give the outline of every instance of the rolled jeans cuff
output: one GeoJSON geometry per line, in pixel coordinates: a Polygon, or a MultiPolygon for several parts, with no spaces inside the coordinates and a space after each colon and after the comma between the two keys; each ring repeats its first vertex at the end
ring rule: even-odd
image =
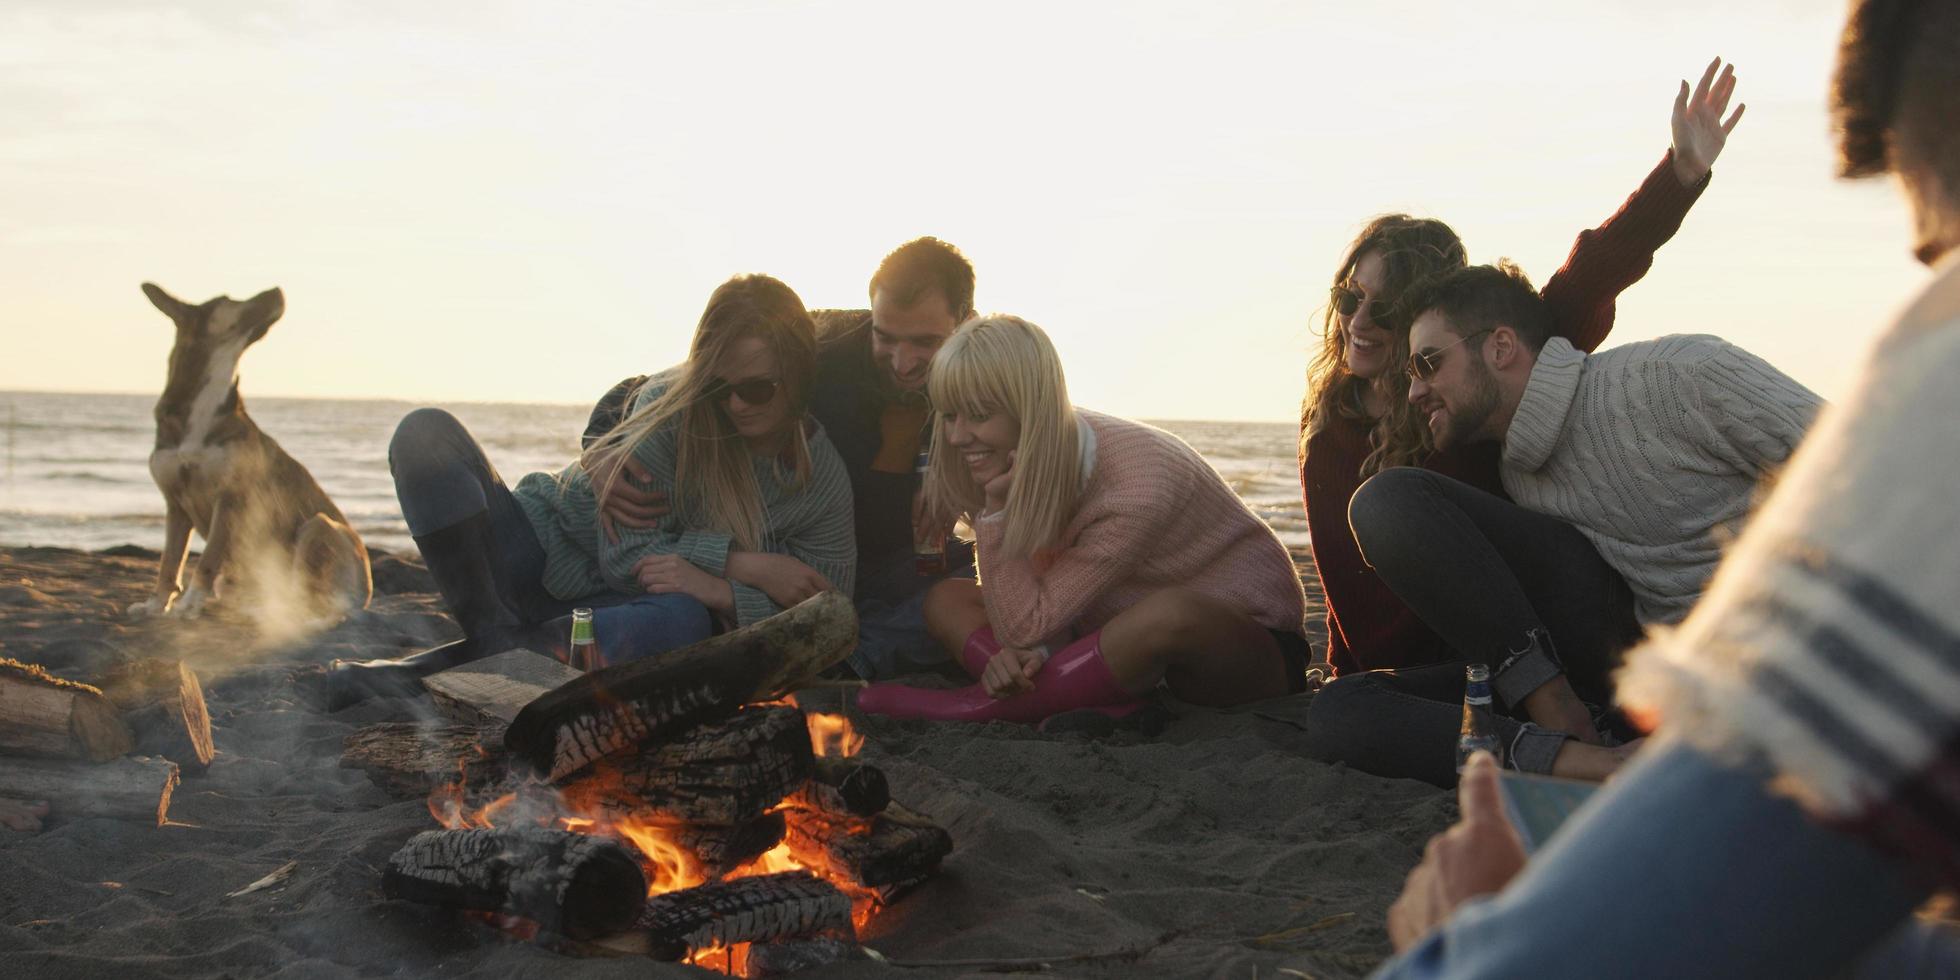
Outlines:
{"type": "Polygon", "coordinates": [[[1521,725],[1509,748],[1509,762],[1511,767],[1521,772],[1540,774],[1550,774],[1556,757],[1564,742],[1572,736],[1563,732],[1545,729],[1527,721],[1521,725]]]}
{"type": "Polygon", "coordinates": [[[1562,674],[1560,666],[1542,644],[1535,642],[1525,651],[1514,655],[1499,665],[1493,673],[1492,682],[1493,692],[1506,708],[1514,707],[1532,692],[1562,674]]]}

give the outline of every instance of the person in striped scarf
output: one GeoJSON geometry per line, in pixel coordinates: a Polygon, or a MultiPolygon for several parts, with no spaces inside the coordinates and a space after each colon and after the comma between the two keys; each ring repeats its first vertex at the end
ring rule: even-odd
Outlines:
{"type": "Polygon", "coordinates": [[[1913,920],[1913,911],[1933,890],[1960,885],[1960,498],[1960,217],[1960,4],[1947,0],[1856,0],[1842,40],[1833,103],[1845,176],[1897,175],[1915,217],[1916,253],[1937,275],[1868,353],[1852,394],[1825,412],[1691,614],[1676,628],[1656,633],[1629,661],[1620,692],[1659,726],[1651,746],[1526,863],[1517,835],[1504,818],[1495,768],[1480,756],[1461,780],[1462,821],[1434,840],[1389,914],[1389,932],[1402,954],[1381,969],[1382,977],[1687,976],[1960,975],[1960,932],[1913,920]]]}

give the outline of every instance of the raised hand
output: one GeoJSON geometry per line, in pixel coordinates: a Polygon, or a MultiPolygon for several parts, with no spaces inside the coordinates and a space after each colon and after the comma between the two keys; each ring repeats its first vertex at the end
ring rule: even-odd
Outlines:
{"type": "Polygon", "coordinates": [[[1684,79],[1673,106],[1672,125],[1673,168],[1684,186],[1693,187],[1704,178],[1723,149],[1727,138],[1742,117],[1747,104],[1739,104],[1724,122],[1723,117],[1733,95],[1737,81],[1732,64],[1724,65],[1719,56],[1709,64],[1699,82],[1692,90],[1684,79]]]}

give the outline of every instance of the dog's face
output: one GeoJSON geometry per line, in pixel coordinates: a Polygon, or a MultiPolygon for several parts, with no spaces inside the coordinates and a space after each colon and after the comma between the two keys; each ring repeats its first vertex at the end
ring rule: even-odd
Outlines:
{"type": "Polygon", "coordinates": [[[196,306],[182,302],[152,283],[143,283],[142,290],[152,303],[172,320],[177,335],[170,355],[166,384],[155,413],[159,423],[158,446],[175,445],[183,436],[187,421],[191,431],[202,436],[198,424],[225,408],[236,383],[238,362],[245,349],[263,337],[284,312],[283,294],[276,286],[242,302],[223,295],[196,306]]]}

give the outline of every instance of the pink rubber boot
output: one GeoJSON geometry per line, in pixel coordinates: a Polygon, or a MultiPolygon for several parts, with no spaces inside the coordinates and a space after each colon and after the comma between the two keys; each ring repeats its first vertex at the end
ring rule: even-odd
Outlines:
{"type": "Polygon", "coordinates": [[[979,685],[956,689],[919,689],[891,683],[869,685],[858,694],[857,707],[867,713],[903,718],[982,722],[1000,720],[1031,724],[1062,712],[1085,708],[1128,709],[1138,702],[1137,697],[1119,686],[1100,652],[1100,630],[1072,643],[1051,657],[1033,677],[1034,690],[1006,698],[994,699],[979,685]]]}
{"type": "Polygon", "coordinates": [[[1002,647],[991,626],[983,626],[972,632],[966,640],[958,657],[959,663],[976,680],[981,678],[986,667],[995,655],[1001,651],[1002,647]]]}

